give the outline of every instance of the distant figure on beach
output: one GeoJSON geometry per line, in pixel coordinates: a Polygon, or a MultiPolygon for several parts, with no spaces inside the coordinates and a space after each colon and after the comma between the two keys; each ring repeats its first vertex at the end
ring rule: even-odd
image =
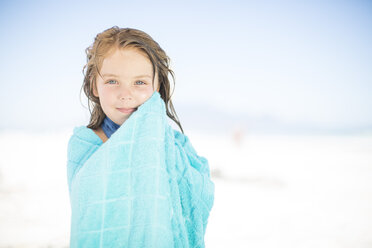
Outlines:
{"type": "Polygon", "coordinates": [[[234,145],[237,147],[241,147],[243,141],[244,135],[244,131],[242,126],[241,125],[238,125],[234,126],[232,133],[232,137],[234,145]]]}

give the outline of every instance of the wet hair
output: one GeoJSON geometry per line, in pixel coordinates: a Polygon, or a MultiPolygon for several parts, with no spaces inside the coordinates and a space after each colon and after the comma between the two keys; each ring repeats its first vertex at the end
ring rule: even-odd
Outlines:
{"type": "Polygon", "coordinates": [[[98,97],[94,96],[93,91],[93,86],[96,91],[96,81],[101,69],[103,61],[107,55],[115,49],[122,49],[128,47],[135,48],[147,55],[153,67],[153,88],[154,84],[155,72],[158,72],[159,90],[160,94],[165,103],[166,111],[167,116],[173,120],[180,128],[183,134],[184,132],[174,108],[171,99],[172,93],[170,91],[170,82],[168,78],[168,72],[172,77],[175,85],[175,80],[174,73],[170,68],[170,59],[156,41],[153,40],[151,36],[140,30],[131,28],[119,28],[118,26],[114,26],[96,35],[95,39],[92,45],[85,49],[87,57],[87,63],[83,68],[84,81],[81,90],[83,90],[88,99],[88,107],[91,115],[90,117],[90,121],[87,127],[96,130],[101,124],[106,116],[103,111],[98,97]],[[91,111],[91,104],[93,109],[91,111]]]}

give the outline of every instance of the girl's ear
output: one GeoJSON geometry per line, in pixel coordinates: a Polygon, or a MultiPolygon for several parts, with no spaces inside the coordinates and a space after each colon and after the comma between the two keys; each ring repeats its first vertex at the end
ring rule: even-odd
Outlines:
{"type": "Polygon", "coordinates": [[[94,96],[98,98],[99,97],[98,92],[96,88],[96,85],[94,83],[90,84],[92,85],[92,91],[94,96]]]}
{"type": "Polygon", "coordinates": [[[159,92],[160,88],[160,84],[159,83],[156,91],[159,92]]]}
{"type": "Polygon", "coordinates": [[[160,89],[160,85],[158,77],[158,73],[156,73],[155,76],[154,81],[154,85],[156,89],[156,90],[158,93],[160,89]]]}

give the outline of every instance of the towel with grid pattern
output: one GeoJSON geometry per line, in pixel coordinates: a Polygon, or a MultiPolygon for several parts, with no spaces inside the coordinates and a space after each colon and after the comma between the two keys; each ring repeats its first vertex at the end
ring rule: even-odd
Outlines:
{"type": "Polygon", "coordinates": [[[214,184],[211,180],[209,167],[207,159],[197,155],[187,136],[171,128],[167,121],[165,104],[159,93],[155,91],[152,96],[135,111],[112,135],[104,144],[93,131],[85,126],[75,127],[68,144],[67,174],[71,211],[70,247],[92,247],[204,247],[204,237],[209,216],[214,200],[214,184]]]}

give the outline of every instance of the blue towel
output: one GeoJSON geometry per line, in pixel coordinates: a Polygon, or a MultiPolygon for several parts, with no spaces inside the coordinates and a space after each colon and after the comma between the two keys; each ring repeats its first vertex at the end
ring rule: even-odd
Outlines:
{"type": "Polygon", "coordinates": [[[209,167],[207,159],[197,155],[187,136],[171,128],[167,121],[165,104],[157,91],[135,111],[105,143],[90,129],[84,126],[75,127],[68,144],[67,176],[71,208],[71,220],[70,247],[134,247],[205,247],[204,240],[208,218],[214,202],[214,184],[211,180],[209,167]]]}

